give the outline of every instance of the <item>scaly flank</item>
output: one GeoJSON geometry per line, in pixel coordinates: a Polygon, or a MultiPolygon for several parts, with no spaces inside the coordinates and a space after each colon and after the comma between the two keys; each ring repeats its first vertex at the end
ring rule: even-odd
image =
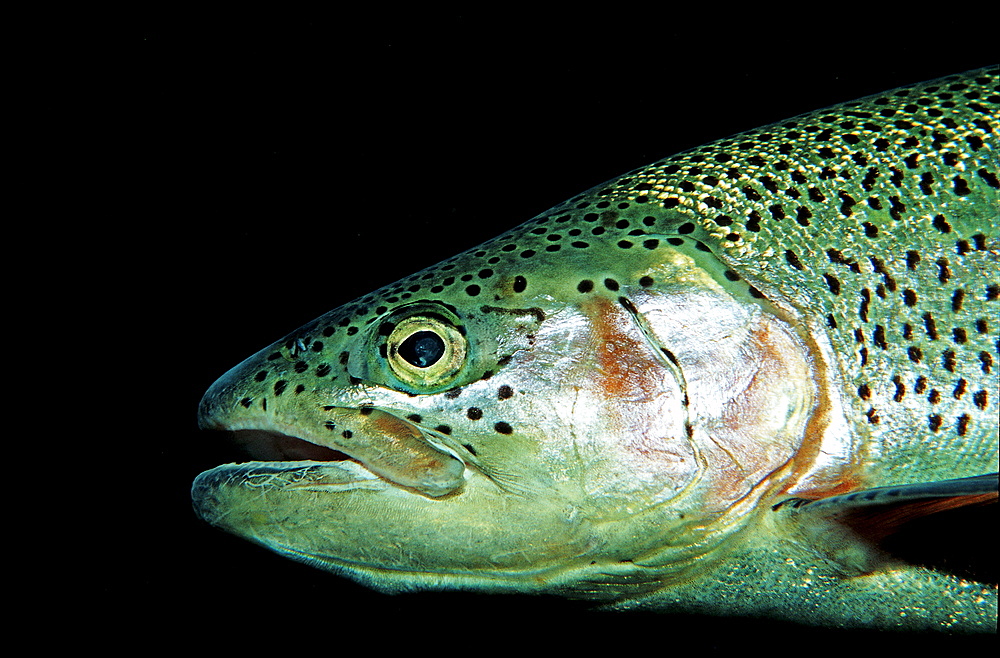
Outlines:
{"type": "Polygon", "coordinates": [[[334,310],[246,360],[214,383],[200,405],[202,427],[230,431],[258,462],[220,466],[197,477],[192,494],[203,519],[272,549],[386,591],[433,588],[562,593],[624,607],[770,616],[823,625],[981,630],[996,629],[996,577],[915,556],[893,541],[922,518],[967,509],[995,509],[998,444],[998,311],[1000,303],[997,69],[983,69],[862,99],[731,137],[662,160],[579,195],[493,240],[334,310]]]}

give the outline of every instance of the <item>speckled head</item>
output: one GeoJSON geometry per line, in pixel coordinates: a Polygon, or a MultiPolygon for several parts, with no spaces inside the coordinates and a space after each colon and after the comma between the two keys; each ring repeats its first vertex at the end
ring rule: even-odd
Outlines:
{"type": "Polygon", "coordinates": [[[197,509],[208,521],[280,551],[388,590],[427,586],[564,592],[617,598],[687,582],[716,562],[727,539],[763,533],[772,503],[788,494],[820,496],[863,487],[980,474],[996,451],[997,254],[996,72],[983,70],[858,101],[719,141],[664,160],[599,186],[482,245],[328,313],[238,365],[213,385],[201,403],[202,426],[233,431],[262,462],[219,467],[199,476],[193,492],[197,509]],[[951,447],[934,461],[913,447],[914,441],[951,447]]]}

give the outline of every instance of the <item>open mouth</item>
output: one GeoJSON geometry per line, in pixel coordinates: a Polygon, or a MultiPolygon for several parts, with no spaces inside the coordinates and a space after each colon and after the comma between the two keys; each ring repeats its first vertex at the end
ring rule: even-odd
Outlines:
{"type": "Polygon", "coordinates": [[[241,451],[252,460],[266,462],[313,462],[319,465],[337,462],[352,462],[391,484],[408,489],[432,498],[437,498],[457,491],[464,484],[466,463],[458,454],[444,445],[434,433],[386,411],[372,407],[353,408],[327,407],[328,419],[321,424],[326,431],[308,434],[303,438],[282,432],[283,427],[228,427],[218,420],[204,419],[203,426],[228,431],[241,451]]]}
{"type": "Polygon", "coordinates": [[[255,461],[309,461],[328,462],[354,460],[346,453],[324,446],[315,444],[293,436],[265,430],[250,429],[231,431],[232,439],[242,452],[255,461]]]}

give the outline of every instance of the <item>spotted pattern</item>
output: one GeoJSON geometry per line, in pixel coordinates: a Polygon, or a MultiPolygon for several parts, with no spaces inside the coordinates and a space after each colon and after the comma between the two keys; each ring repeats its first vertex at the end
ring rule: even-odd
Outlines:
{"type": "MultiPolygon", "coordinates": [[[[655,287],[655,273],[646,265],[666,248],[715,258],[726,284],[757,300],[779,300],[823,321],[838,362],[855,430],[877,442],[886,464],[903,463],[914,438],[945,454],[960,440],[996,434],[999,288],[996,254],[999,249],[996,218],[983,218],[981,209],[997,207],[1000,176],[997,165],[1000,93],[996,70],[983,69],[866,98],[737,135],[658,161],[579,195],[499,237],[341,307],[296,332],[269,355],[253,377],[261,394],[240,399],[241,406],[266,405],[266,398],[298,396],[322,382],[346,386],[359,383],[346,367],[364,346],[348,340],[404,303],[427,301],[451,306],[519,305],[518,299],[543,294],[563,299],[599,295],[616,299],[632,290],[655,287]],[[288,364],[301,380],[288,377],[288,364]]],[[[420,416],[422,424],[446,435],[456,428],[491,428],[496,437],[518,433],[518,419],[504,416],[505,402],[518,394],[509,384],[501,384],[490,407],[462,403],[462,385],[444,394],[438,410],[420,416]]],[[[504,367],[500,361],[480,376],[484,381],[504,367]]]]}

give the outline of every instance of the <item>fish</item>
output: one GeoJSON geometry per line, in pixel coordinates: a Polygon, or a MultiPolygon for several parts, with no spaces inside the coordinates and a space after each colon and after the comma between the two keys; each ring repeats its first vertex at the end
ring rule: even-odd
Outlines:
{"type": "Polygon", "coordinates": [[[202,429],[226,432],[252,459],[202,472],[191,485],[194,510],[205,522],[294,559],[387,593],[440,589],[566,596],[614,609],[769,618],[827,627],[996,632],[996,573],[950,556],[984,541],[976,531],[997,502],[1000,269],[999,70],[991,67],[885,92],[725,138],[657,161],[588,190],[487,242],[334,309],[258,352],[221,376],[202,397],[197,416],[202,429]],[[947,557],[926,554],[933,535],[942,535],[947,557]],[[955,521],[947,533],[925,524],[941,518],[955,521]]]}

